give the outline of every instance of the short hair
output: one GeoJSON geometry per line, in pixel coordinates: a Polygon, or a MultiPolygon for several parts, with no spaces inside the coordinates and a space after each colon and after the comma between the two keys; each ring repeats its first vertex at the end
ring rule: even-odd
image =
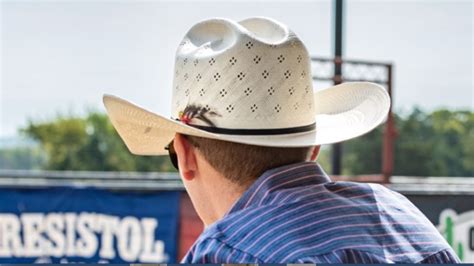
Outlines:
{"type": "Polygon", "coordinates": [[[200,151],[206,161],[219,172],[229,180],[238,185],[243,186],[247,185],[254,181],[267,170],[273,168],[294,163],[307,161],[309,157],[310,152],[313,147],[269,147],[243,144],[225,141],[186,135],[185,138],[195,147],[200,151]]]}

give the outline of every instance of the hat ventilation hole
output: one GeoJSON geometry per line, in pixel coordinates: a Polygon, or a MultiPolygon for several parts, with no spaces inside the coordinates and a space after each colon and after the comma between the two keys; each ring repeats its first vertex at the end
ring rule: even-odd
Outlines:
{"type": "Polygon", "coordinates": [[[249,86],[248,89],[247,87],[245,91],[244,89],[244,93],[247,95],[245,96],[249,96],[252,92],[252,90],[249,86]]]}
{"type": "Polygon", "coordinates": [[[254,64],[258,64],[261,60],[261,57],[257,55],[256,55],[254,59],[252,60],[256,63],[254,64]]]}
{"type": "Polygon", "coordinates": [[[246,46],[249,50],[254,46],[253,42],[249,41],[245,44],[246,46]]]}
{"type": "Polygon", "coordinates": [[[274,108],[277,113],[279,113],[281,111],[281,107],[278,103],[274,108]]]}
{"type": "Polygon", "coordinates": [[[282,63],[285,59],[285,58],[281,53],[277,58],[277,60],[280,62],[278,63],[282,63]]]}
{"type": "Polygon", "coordinates": [[[220,72],[216,72],[216,74],[214,74],[214,78],[216,82],[217,81],[221,78],[221,75],[218,73],[220,72]]]}
{"type": "Polygon", "coordinates": [[[288,91],[290,95],[290,96],[294,94],[295,90],[294,87],[290,87],[288,91]]]}
{"type": "Polygon", "coordinates": [[[226,108],[227,112],[230,113],[234,110],[234,106],[231,104],[229,104],[226,108]]]}
{"type": "Polygon", "coordinates": [[[221,96],[221,97],[225,97],[227,95],[227,91],[224,89],[223,89],[219,92],[221,96]]]}
{"type": "Polygon", "coordinates": [[[274,94],[275,90],[273,87],[270,87],[268,90],[268,92],[270,96],[274,94]]]}
{"type": "Polygon", "coordinates": [[[250,108],[252,112],[255,112],[258,108],[259,107],[255,104],[253,104],[250,108]]]}

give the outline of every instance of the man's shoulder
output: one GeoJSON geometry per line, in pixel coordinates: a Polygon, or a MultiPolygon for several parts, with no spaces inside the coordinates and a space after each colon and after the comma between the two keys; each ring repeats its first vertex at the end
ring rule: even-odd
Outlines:
{"type": "Polygon", "coordinates": [[[242,250],[226,242],[225,240],[218,237],[212,237],[212,233],[207,230],[199,238],[194,244],[180,263],[197,263],[201,264],[216,263],[264,263],[265,261],[259,259],[252,254],[244,250],[242,250]]]}
{"type": "Polygon", "coordinates": [[[449,248],[435,228],[413,204],[403,196],[380,185],[345,182],[333,182],[313,188],[307,187],[307,191],[291,190],[267,197],[260,203],[230,214],[206,229],[194,246],[194,258],[199,258],[196,262],[256,262],[339,262],[341,256],[346,258],[352,256],[371,261],[384,262],[397,261],[416,262],[449,248]],[[389,257],[391,253],[405,253],[413,253],[403,257],[389,257]],[[424,242],[423,246],[417,245],[424,242]]]}

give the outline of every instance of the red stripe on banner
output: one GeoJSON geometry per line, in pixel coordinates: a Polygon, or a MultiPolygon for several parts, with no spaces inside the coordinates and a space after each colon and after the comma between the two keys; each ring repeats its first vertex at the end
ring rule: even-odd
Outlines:
{"type": "Polygon", "coordinates": [[[189,249],[198,237],[202,232],[204,228],[203,224],[196,212],[189,197],[186,192],[182,192],[180,202],[180,218],[179,229],[178,250],[178,256],[177,261],[179,262],[186,254],[189,249]]]}

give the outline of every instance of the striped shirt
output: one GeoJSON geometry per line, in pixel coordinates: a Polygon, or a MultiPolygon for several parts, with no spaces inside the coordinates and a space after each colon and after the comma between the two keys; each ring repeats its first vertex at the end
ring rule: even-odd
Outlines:
{"type": "Polygon", "coordinates": [[[232,207],[224,217],[206,228],[182,260],[183,263],[413,263],[455,263],[460,261],[447,243],[428,219],[405,197],[380,185],[349,182],[332,182],[317,163],[306,162],[284,166],[269,170],[259,177],[232,207]]]}

